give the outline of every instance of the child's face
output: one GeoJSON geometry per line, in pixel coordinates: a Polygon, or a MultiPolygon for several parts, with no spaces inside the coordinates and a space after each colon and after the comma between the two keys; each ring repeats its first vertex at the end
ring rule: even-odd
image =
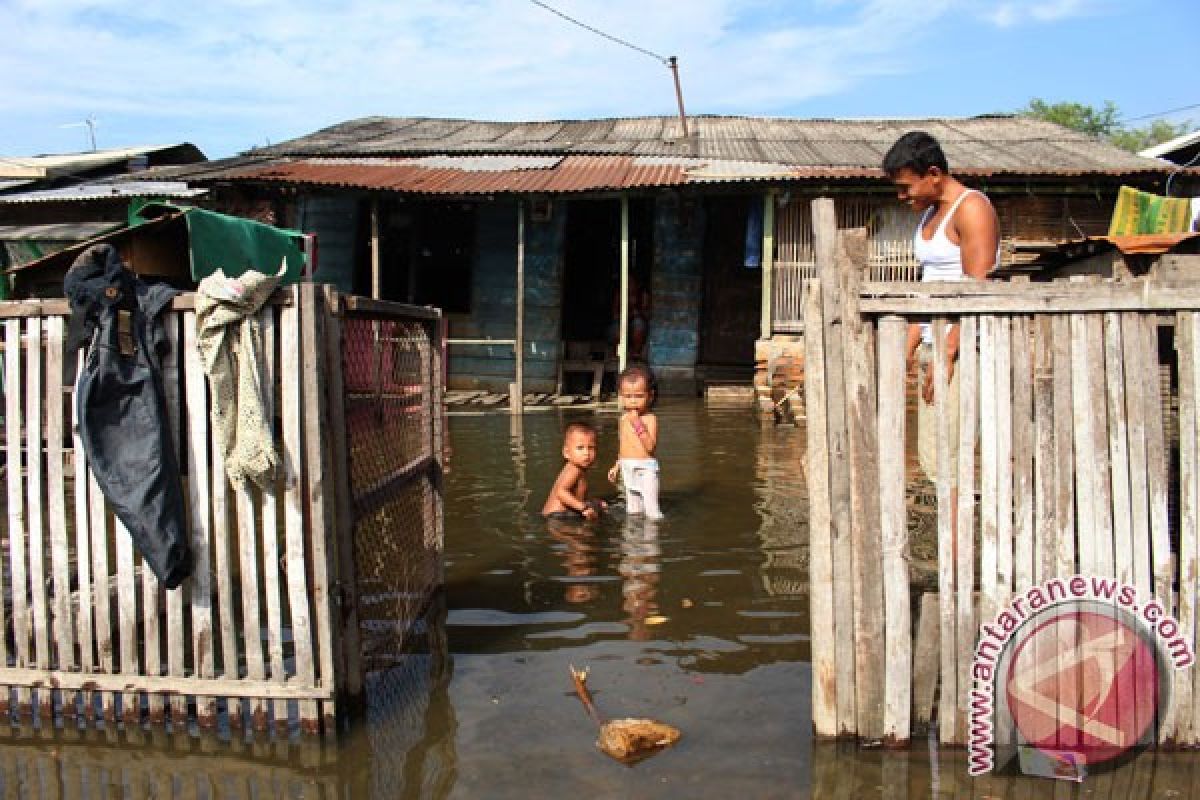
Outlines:
{"type": "Polygon", "coordinates": [[[652,397],[652,393],[646,385],[646,380],[640,376],[624,379],[619,388],[619,395],[623,408],[628,411],[633,410],[644,412],[648,410],[652,397]]]}
{"type": "Polygon", "coordinates": [[[563,448],[563,456],[566,461],[580,469],[586,470],[594,463],[596,456],[596,437],[594,433],[583,431],[572,431],[566,438],[563,448]]]}

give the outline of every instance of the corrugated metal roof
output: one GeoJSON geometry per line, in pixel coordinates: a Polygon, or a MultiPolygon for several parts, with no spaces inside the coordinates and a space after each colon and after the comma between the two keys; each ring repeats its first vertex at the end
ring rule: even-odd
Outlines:
{"type": "Polygon", "coordinates": [[[568,156],[541,167],[532,167],[526,159],[517,160],[514,168],[498,169],[490,162],[486,170],[471,169],[480,159],[473,156],[460,159],[441,157],[431,164],[429,159],[354,160],[322,159],[295,160],[233,172],[227,177],[235,179],[434,194],[555,193],[678,185],[685,182],[685,168],[682,164],[641,163],[630,157],[568,156]]]}
{"type": "Polygon", "coordinates": [[[23,186],[27,186],[36,182],[32,179],[0,179],[0,192],[15,189],[23,186]]]}
{"type": "Polygon", "coordinates": [[[0,160],[0,178],[46,178],[83,172],[123,162],[136,157],[177,149],[189,153],[188,161],[202,160],[204,155],[190,143],[177,144],[151,145],[109,149],[69,154],[54,154],[20,157],[7,156],[0,160]]]}
{"type": "Polygon", "coordinates": [[[139,197],[163,197],[182,198],[199,196],[207,193],[207,189],[190,187],[185,181],[157,181],[131,180],[120,182],[96,182],[67,187],[6,194],[0,196],[0,204],[13,204],[55,202],[78,202],[139,197]]]}
{"type": "Polygon", "coordinates": [[[194,182],[259,180],[423,193],[560,192],[619,189],[713,181],[883,179],[879,166],[885,152],[904,131],[928,130],[943,144],[953,171],[966,176],[1059,177],[1097,175],[1120,177],[1141,174],[1166,174],[1172,167],[1160,161],[1142,158],[1084,134],[1029,117],[995,116],[962,119],[852,120],[690,116],[691,137],[683,141],[676,116],[617,119],[514,122],[375,117],[348,121],[297,139],[221,161],[157,171],[156,175],[194,182]]]}

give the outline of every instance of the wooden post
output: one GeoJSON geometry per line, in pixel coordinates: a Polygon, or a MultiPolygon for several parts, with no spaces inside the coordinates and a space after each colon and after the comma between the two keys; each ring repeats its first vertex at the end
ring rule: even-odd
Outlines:
{"type": "Polygon", "coordinates": [[[1144,370],[1136,366],[1147,355],[1141,350],[1140,319],[1136,313],[1121,313],[1120,318],[1122,333],[1122,349],[1124,370],[1130,488],[1132,569],[1132,583],[1143,597],[1149,597],[1153,591],[1150,563],[1150,541],[1149,496],[1147,482],[1147,457],[1145,433],[1146,421],[1145,403],[1147,394],[1157,396],[1143,381],[1144,370]]]}
{"type": "Polygon", "coordinates": [[[776,194],[774,189],[768,190],[764,198],[764,212],[761,283],[760,339],[769,339],[773,332],[774,251],[775,205],[776,194]]]}
{"type": "Polygon", "coordinates": [[[630,234],[629,205],[628,195],[622,194],[620,198],[620,227],[621,231],[620,252],[620,325],[618,349],[618,370],[622,371],[627,367],[628,347],[629,303],[630,234]]]}
{"type": "Polygon", "coordinates": [[[371,264],[371,298],[376,299],[382,299],[381,254],[381,241],[379,221],[379,199],[373,198],[370,205],[371,264]]]}
{"type": "Polygon", "coordinates": [[[524,322],[525,300],[525,204],[523,200],[517,200],[517,248],[516,271],[516,311],[514,348],[515,368],[515,382],[510,389],[510,407],[513,414],[523,414],[524,381],[524,322]]]}
{"type": "MultiPolygon", "coordinates": [[[[952,452],[952,462],[957,464],[956,494],[956,559],[957,619],[956,626],[957,676],[960,710],[970,708],[970,692],[973,684],[971,669],[977,631],[976,608],[974,585],[974,526],[975,431],[978,424],[979,368],[975,317],[967,316],[960,321],[960,344],[957,361],[959,408],[949,410],[959,415],[959,437],[956,454],[952,452]]],[[[962,712],[957,719],[957,743],[967,742],[968,715],[962,712]]]]}
{"type": "MultiPolygon", "coordinates": [[[[1200,349],[1197,326],[1198,315],[1193,312],[1182,312],[1176,315],[1175,331],[1179,382],[1180,522],[1178,618],[1179,635],[1195,649],[1197,585],[1198,529],[1200,525],[1200,504],[1196,488],[1200,482],[1200,453],[1197,448],[1200,433],[1197,429],[1197,412],[1200,401],[1200,365],[1196,357],[1200,349]]],[[[1193,670],[1176,670],[1173,699],[1175,726],[1174,737],[1176,744],[1191,745],[1195,737],[1193,713],[1193,670]]]]}
{"type": "Polygon", "coordinates": [[[840,311],[842,320],[848,454],[850,478],[850,530],[854,588],[856,673],[856,701],[859,736],[869,740],[879,740],[883,735],[884,697],[884,651],[878,646],[884,634],[882,554],[878,532],[880,523],[877,421],[873,329],[864,323],[858,309],[861,276],[866,264],[866,229],[839,230],[836,269],[842,286],[840,311]]]}
{"type": "Polygon", "coordinates": [[[1056,574],[1055,503],[1053,490],[1055,486],[1054,435],[1054,416],[1052,329],[1050,317],[1043,315],[1034,318],[1034,366],[1033,371],[1034,463],[1036,492],[1034,512],[1035,560],[1034,580],[1039,584],[1056,574]]]}
{"type": "Polygon", "coordinates": [[[854,571],[850,529],[851,523],[850,477],[843,353],[844,322],[842,317],[841,282],[837,272],[837,232],[834,202],[831,198],[817,198],[812,203],[814,248],[821,289],[822,316],[825,333],[825,360],[827,395],[827,436],[830,465],[830,495],[833,565],[834,607],[836,638],[837,694],[839,734],[857,734],[855,640],[853,635],[855,614],[854,571]]]}
{"type": "Polygon", "coordinates": [[[957,742],[959,696],[957,673],[956,647],[957,641],[956,570],[951,511],[952,456],[949,444],[949,415],[951,411],[947,398],[947,354],[945,336],[940,334],[946,329],[945,317],[935,317],[932,322],[933,338],[933,359],[934,407],[937,431],[936,483],[938,539],[939,602],[942,626],[940,632],[941,689],[938,716],[940,741],[944,744],[957,742]]]}
{"type": "Polygon", "coordinates": [[[910,616],[909,574],[906,558],[908,538],[905,498],[905,391],[907,322],[904,318],[892,316],[880,320],[878,339],[878,396],[879,494],[885,621],[885,699],[883,733],[885,739],[895,743],[907,741],[910,736],[912,699],[912,628],[910,616]]]}
{"type": "Polygon", "coordinates": [[[1030,334],[1030,318],[1023,316],[1012,319],[1011,361],[1012,369],[1012,401],[1011,416],[1013,471],[1013,533],[1014,547],[1013,592],[1024,592],[1035,584],[1034,503],[1034,446],[1035,428],[1033,402],[1032,342],[1030,334]]]}
{"type": "Polygon", "coordinates": [[[821,288],[819,282],[813,281],[807,289],[804,308],[805,334],[805,370],[807,457],[806,481],[809,495],[810,611],[812,666],[812,710],[815,733],[818,738],[833,737],[840,734],[838,692],[853,693],[851,684],[840,686],[835,656],[835,626],[830,494],[830,466],[827,433],[827,394],[821,288]]]}

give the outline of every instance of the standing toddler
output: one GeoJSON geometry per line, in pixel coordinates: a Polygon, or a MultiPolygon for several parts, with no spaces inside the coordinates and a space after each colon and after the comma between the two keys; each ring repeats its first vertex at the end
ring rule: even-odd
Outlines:
{"type": "Polygon", "coordinates": [[[649,369],[641,365],[633,365],[621,372],[617,380],[618,397],[623,412],[619,420],[619,446],[618,461],[608,472],[608,479],[615,483],[619,471],[625,490],[627,514],[643,514],[650,519],[659,519],[663,516],[659,507],[659,465],[654,455],[659,431],[657,418],[651,411],[656,393],[654,378],[649,369]]]}

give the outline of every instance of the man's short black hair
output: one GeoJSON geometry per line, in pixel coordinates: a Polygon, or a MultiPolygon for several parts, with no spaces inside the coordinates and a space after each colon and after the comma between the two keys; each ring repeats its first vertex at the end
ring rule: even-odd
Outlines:
{"type": "Polygon", "coordinates": [[[921,131],[911,131],[900,137],[892,146],[883,159],[882,168],[889,177],[893,177],[901,170],[907,168],[922,176],[931,167],[937,167],[944,173],[950,172],[947,159],[938,141],[928,133],[921,131]]]}

